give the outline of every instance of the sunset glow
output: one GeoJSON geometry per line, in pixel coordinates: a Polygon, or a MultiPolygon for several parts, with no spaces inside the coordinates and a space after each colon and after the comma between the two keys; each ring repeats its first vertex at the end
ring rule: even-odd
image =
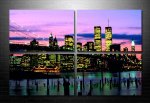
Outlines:
{"type": "Polygon", "coordinates": [[[10,43],[17,44],[27,44],[34,38],[38,39],[40,38],[44,40],[40,40],[40,45],[44,45],[47,46],[48,44],[48,39],[50,34],[52,33],[55,38],[55,35],[58,41],[58,45],[64,45],[64,36],[70,34],[72,34],[73,36],[74,30],[74,11],[70,10],[10,10],[10,21],[9,19],[10,25],[9,23],[10,29],[10,43]]]}
{"type": "Polygon", "coordinates": [[[130,52],[131,50],[131,40],[133,39],[135,42],[135,51],[142,51],[142,46],[141,21],[141,10],[78,10],[77,15],[77,28],[78,38],[78,42],[82,42],[84,46],[84,44],[89,41],[93,41],[94,43],[94,26],[101,26],[102,40],[102,50],[105,51],[105,27],[109,27],[108,26],[112,27],[112,43],[115,44],[121,44],[121,49],[122,51],[124,47],[127,47],[130,52]]]}

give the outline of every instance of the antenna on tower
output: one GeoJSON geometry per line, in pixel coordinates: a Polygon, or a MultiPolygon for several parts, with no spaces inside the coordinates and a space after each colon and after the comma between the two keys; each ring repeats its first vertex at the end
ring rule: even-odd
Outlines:
{"type": "Polygon", "coordinates": [[[108,28],[109,26],[109,17],[108,19],[108,28]]]}

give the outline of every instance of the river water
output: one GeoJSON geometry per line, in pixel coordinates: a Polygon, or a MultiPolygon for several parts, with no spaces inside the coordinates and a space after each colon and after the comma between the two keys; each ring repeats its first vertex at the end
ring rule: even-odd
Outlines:
{"type": "MultiPolygon", "coordinates": [[[[142,75],[141,77],[142,73],[141,71],[130,71],[126,72],[121,72],[120,75],[120,80],[119,77],[119,73],[99,72],[94,73],[92,72],[78,72],[76,78],[77,87],[77,91],[78,95],[141,95],[142,89],[142,80],[141,82],[142,75]]],[[[46,95],[65,95],[64,83],[64,82],[63,78],[50,78],[46,79],[31,79],[13,80],[9,80],[9,94],[12,95],[20,95],[24,96],[29,95],[46,95]]],[[[74,83],[75,79],[73,77],[74,74],[72,73],[62,73],[61,75],[70,77],[66,79],[65,80],[70,84],[68,85],[69,95],[74,95],[75,88],[74,90],[74,83]]]]}

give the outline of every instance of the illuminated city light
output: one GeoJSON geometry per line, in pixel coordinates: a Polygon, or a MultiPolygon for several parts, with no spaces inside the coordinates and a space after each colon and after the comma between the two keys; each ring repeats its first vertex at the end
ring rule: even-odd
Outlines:
{"type": "Polygon", "coordinates": [[[133,39],[131,45],[134,46],[135,46],[135,43],[133,39]]]}
{"type": "MultiPolygon", "coordinates": [[[[34,33],[32,28],[25,27],[18,25],[14,22],[15,26],[17,27],[16,31],[16,35],[20,35],[27,40],[22,43],[17,41],[14,46],[14,42],[10,42],[10,50],[22,51],[21,50],[35,52],[35,53],[28,54],[28,52],[24,54],[19,55],[15,54],[10,54],[10,80],[14,81],[10,85],[10,91],[12,84],[16,85],[15,89],[12,89],[13,93],[16,95],[23,93],[31,95],[45,92],[47,96],[52,95],[70,95],[70,93],[74,93],[77,88],[77,96],[78,95],[89,95],[87,96],[96,95],[107,95],[112,93],[117,94],[126,93],[130,95],[136,95],[134,94],[130,94],[134,89],[134,93],[141,89],[141,77],[137,77],[142,73],[142,63],[141,52],[138,59],[136,52],[134,54],[135,48],[138,49],[136,45],[138,44],[135,37],[133,41],[128,40],[129,45],[122,46],[125,44],[123,43],[115,43],[116,40],[114,31],[116,27],[109,24],[109,18],[107,26],[102,23],[97,21],[98,23],[88,27],[87,28],[92,30],[92,35],[86,35],[88,41],[84,41],[77,42],[77,48],[74,47],[75,45],[76,36],[72,36],[72,33],[67,33],[63,30],[58,36],[56,32],[64,26],[59,27],[55,26],[56,28],[54,31],[49,29],[47,33],[34,33]],[[45,51],[69,51],[73,51],[74,49],[78,51],[88,51],[92,53],[70,52],[64,52],[59,54],[51,52],[47,54],[45,51]],[[25,84],[25,88],[18,88],[18,81],[19,85],[24,86],[25,84]],[[18,34],[20,29],[26,32],[18,34]],[[37,53],[37,51],[44,51],[42,54],[37,53]],[[103,48],[108,53],[101,52],[103,48]],[[58,42],[62,41],[62,45],[58,45],[58,42]],[[100,53],[93,53],[90,51],[96,51],[100,53]],[[22,80],[25,81],[22,85],[22,80]],[[134,51],[131,53],[127,51],[134,51]],[[123,50],[123,53],[119,52],[123,50]],[[78,85],[73,85],[76,83],[78,85]],[[67,91],[69,93],[64,93],[67,91]]],[[[93,20],[91,19],[89,22],[93,20]]],[[[69,31],[69,29],[66,30],[69,31]]]]}

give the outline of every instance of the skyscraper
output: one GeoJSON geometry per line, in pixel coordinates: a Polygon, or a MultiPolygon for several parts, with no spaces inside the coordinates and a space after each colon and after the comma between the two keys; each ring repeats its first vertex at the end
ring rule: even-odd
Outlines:
{"type": "Polygon", "coordinates": [[[126,46],[123,50],[124,52],[128,52],[128,48],[126,46]]]}
{"type": "Polygon", "coordinates": [[[55,37],[54,39],[52,33],[51,32],[49,39],[49,46],[51,50],[58,50],[58,44],[56,36],[55,37]]]}
{"type": "Polygon", "coordinates": [[[52,48],[53,46],[53,36],[51,32],[49,39],[49,47],[52,48]]]}
{"type": "Polygon", "coordinates": [[[56,61],[56,55],[58,54],[50,54],[49,57],[50,65],[53,66],[55,65],[56,61]]]}
{"type": "Polygon", "coordinates": [[[62,54],[64,55],[60,55],[60,65],[61,71],[67,71],[67,72],[75,70],[73,69],[74,67],[74,55],[70,54],[62,54]]]}
{"type": "Polygon", "coordinates": [[[133,39],[132,38],[131,47],[131,51],[135,51],[135,43],[133,39]]]}
{"type": "MultiPolygon", "coordinates": [[[[126,46],[123,50],[124,52],[128,52],[128,48],[126,46]]],[[[125,54],[123,55],[128,56],[128,54],[125,54]]]]}
{"type": "Polygon", "coordinates": [[[94,42],[87,42],[87,51],[94,51],[94,42]]]}
{"type": "Polygon", "coordinates": [[[58,44],[56,36],[55,37],[53,42],[53,46],[54,50],[57,50],[58,48],[58,44]]]}
{"type": "Polygon", "coordinates": [[[113,44],[111,45],[110,46],[110,51],[120,51],[120,44],[113,44]]]}
{"type": "Polygon", "coordinates": [[[82,51],[82,44],[83,43],[79,42],[77,44],[77,51],[82,51]]]}
{"type": "Polygon", "coordinates": [[[102,51],[102,47],[101,34],[101,27],[99,26],[94,26],[94,49],[97,51],[102,51]]]}
{"type": "Polygon", "coordinates": [[[83,51],[87,51],[87,42],[84,46],[83,44],[83,51]]]}
{"type": "MultiPolygon", "coordinates": [[[[134,52],[135,50],[135,43],[132,37],[131,47],[131,51],[134,52]]],[[[132,56],[137,56],[134,54],[132,54],[132,56]]]]}
{"type": "Polygon", "coordinates": [[[105,27],[105,39],[106,51],[110,51],[110,45],[112,45],[112,29],[109,25],[109,19],[108,22],[108,27],[105,27]]]}
{"type": "Polygon", "coordinates": [[[60,54],[56,54],[56,67],[57,65],[60,69],[60,54]]]}
{"type": "Polygon", "coordinates": [[[65,35],[65,48],[69,50],[73,50],[74,46],[74,41],[73,36],[67,35],[65,35]]]}
{"type": "Polygon", "coordinates": [[[56,46],[58,45],[56,36],[55,36],[53,45],[56,46]]]}

